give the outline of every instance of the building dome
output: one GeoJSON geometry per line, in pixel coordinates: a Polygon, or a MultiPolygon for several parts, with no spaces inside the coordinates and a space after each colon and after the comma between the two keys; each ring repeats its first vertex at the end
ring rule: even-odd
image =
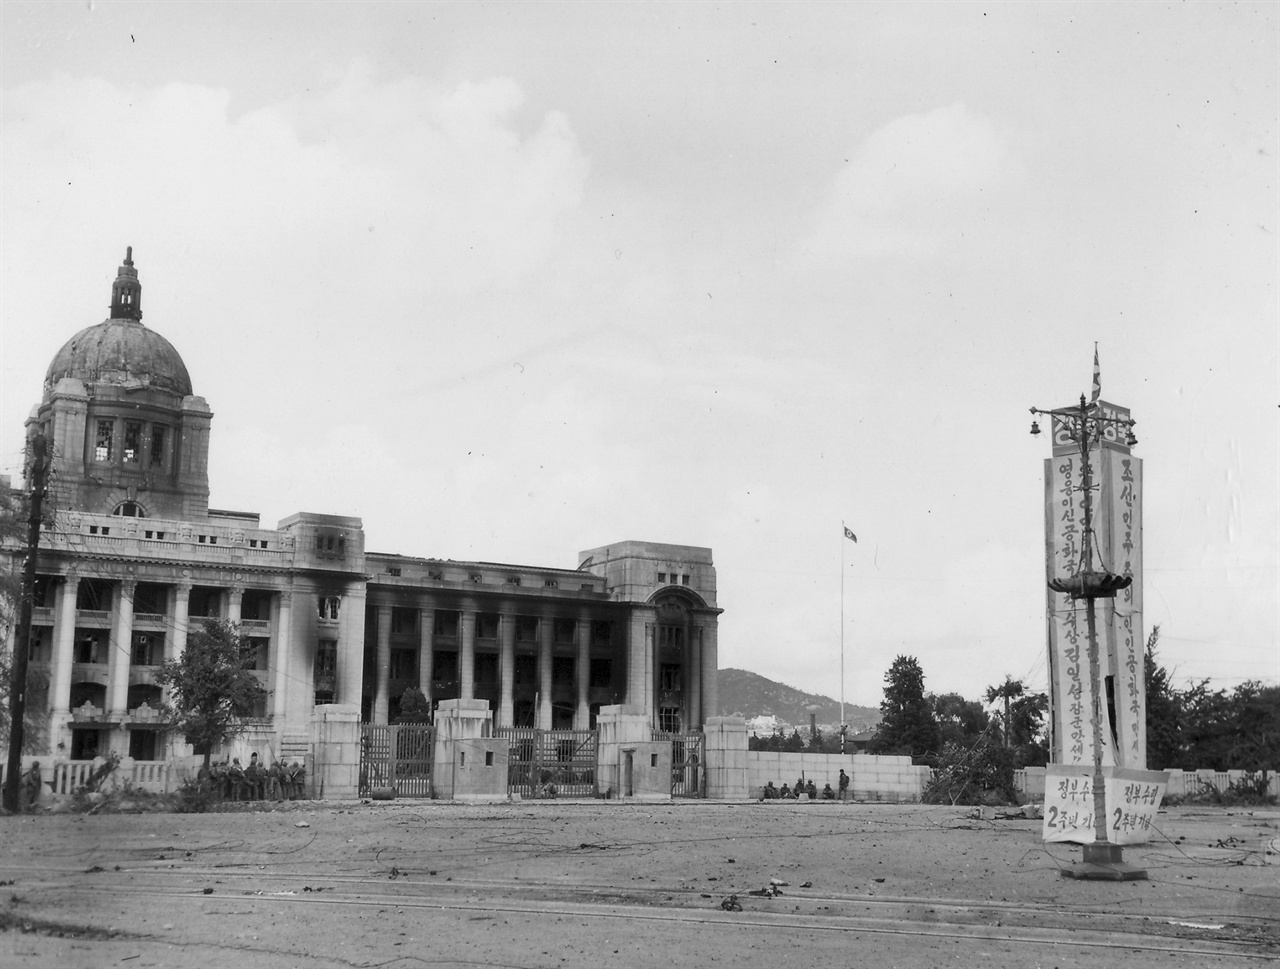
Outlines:
{"type": "Polygon", "coordinates": [[[56,354],[47,371],[44,386],[46,397],[63,377],[77,378],[87,384],[102,383],[148,387],[170,392],[182,398],[192,394],[191,380],[181,356],[164,337],[144,326],[141,321],[140,287],[129,250],[113,287],[110,319],[82,330],[73,336],[56,354]]]}

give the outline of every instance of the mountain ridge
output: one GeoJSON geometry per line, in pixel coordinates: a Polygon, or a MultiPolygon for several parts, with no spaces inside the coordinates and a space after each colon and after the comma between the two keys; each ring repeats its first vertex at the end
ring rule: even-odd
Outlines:
{"type": "MultiPolygon", "coordinates": [[[[840,721],[840,702],[824,695],[808,693],[750,671],[730,668],[718,670],[718,711],[721,716],[741,716],[747,719],[771,715],[783,723],[796,727],[808,727],[811,712],[815,714],[818,725],[837,725],[840,721]]],[[[880,709],[847,703],[844,707],[845,722],[849,724],[851,734],[873,728],[881,719],[880,709]]]]}

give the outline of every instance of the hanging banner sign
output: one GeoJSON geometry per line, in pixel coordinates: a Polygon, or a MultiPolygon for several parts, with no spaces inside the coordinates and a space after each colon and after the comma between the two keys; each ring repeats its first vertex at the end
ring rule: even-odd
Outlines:
{"type": "MultiPolygon", "coordinates": [[[[1103,766],[1107,843],[1121,845],[1149,842],[1153,823],[1167,787],[1168,772],[1141,770],[1103,766]]],[[[1046,767],[1044,813],[1042,831],[1042,841],[1094,844],[1096,840],[1093,767],[1085,765],[1051,764],[1046,767]]]]}
{"type": "Polygon", "coordinates": [[[1145,843],[1149,841],[1153,823],[1167,787],[1168,773],[1164,771],[1153,771],[1119,768],[1104,768],[1105,784],[1104,790],[1107,813],[1107,838],[1109,842],[1120,845],[1145,843]]]}
{"type": "Polygon", "coordinates": [[[1069,764],[1049,764],[1046,769],[1044,810],[1042,830],[1042,840],[1046,842],[1070,842],[1080,844],[1092,844],[1095,840],[1093,769],[1091,765],[1069,764]]]}

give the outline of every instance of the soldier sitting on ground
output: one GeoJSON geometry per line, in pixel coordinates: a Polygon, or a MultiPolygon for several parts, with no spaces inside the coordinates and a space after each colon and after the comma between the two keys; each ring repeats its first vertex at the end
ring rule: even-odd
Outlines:
{"type": "Polygon", "coordinates": [[[781,787],[779,793],[780,799],[791,799],[793,796],[791,791],[787,784],[784,782],[781,787]]]}
{"type": "Polygon", "coordinates": [[[768,781],[763,791],[763,799],[776,799],[780,796],[772,781],[768,781]]]}
{"type": "Polygon", "coordinates": [[[824,800],[835,800],[835,793],[830,784],[826,783],[821,793],[821,798],[824,800]]]}
{"type": "Polygon", "coordinates": [[[807,783],[805,790],[811,800],[817,800],[818,792],[814,782],[811,778],[807,783]]]}

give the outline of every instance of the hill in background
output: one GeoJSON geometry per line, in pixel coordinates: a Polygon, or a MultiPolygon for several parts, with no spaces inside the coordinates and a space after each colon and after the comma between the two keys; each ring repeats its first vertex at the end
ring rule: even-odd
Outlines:
{"type": "MultiPolygon", "coordinates": [[[[840,702],[826,696],[807,693],[748,671],[736,669],[722,669],[718,671],[719,711],[721,715],[750,718],[771,714],[785,723],[799,727],[808,727],[811,705],[817,705],[816,716],[818,725],[837,725],[840,721],[840,702]]],[[[873,728],[880,720],[880,709],[846,703],[844,710],[851,734],[873,728]]]]}

